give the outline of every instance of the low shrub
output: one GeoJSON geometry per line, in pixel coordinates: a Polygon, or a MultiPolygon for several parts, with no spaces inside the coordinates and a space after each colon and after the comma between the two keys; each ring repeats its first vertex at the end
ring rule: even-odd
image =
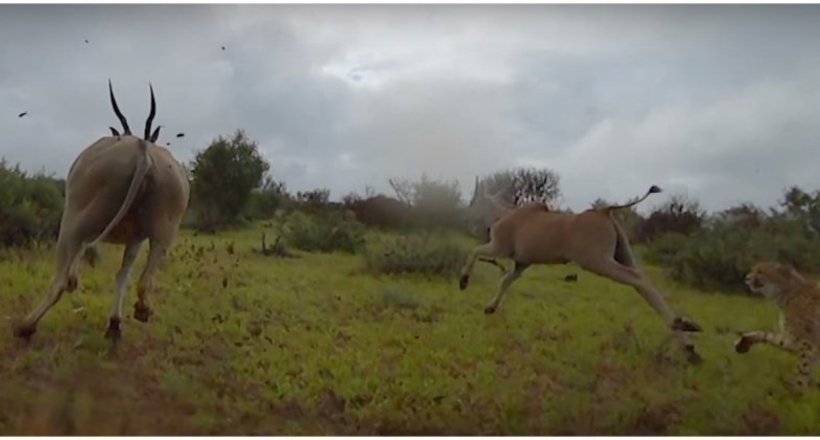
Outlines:
{"type": "Polygon", "coordinates": [[[298,211],[293,211],[285,220],[283,228],[285,240],[289,246],[309,252],[328,252],[339,251],[351,253],[356,253],[363,247],[365,242],[364,237],[365,229],[364,225],[342,212],[336,211],[329,211],[319,215],[311,215],[298,211]]]}
{"type": "Polygon", "coordinates": [[[385,274],[393,274],[416,273],[437,276],[454,276],[458,274],[467,254],[468,248],[446,234],[413,234],[393,238],[369,245],[365,253],[365,268],[372,273],[385,274]]]}
{"type": "Polygon", "coordinates": [[[726,290],[736,292],[744,291],[743,278],[754,263],[767,260],[790,264],[802,272],[813,273],[820,267],[820,238],[805,229],[800,223],[781,216],[766,218],[756,227],[723,221],[715,221],[707,227],[691,235],[675,234],[665,234],[647,245],[646,259],[667,269],[673,278],[698,288],[726,290]]]}

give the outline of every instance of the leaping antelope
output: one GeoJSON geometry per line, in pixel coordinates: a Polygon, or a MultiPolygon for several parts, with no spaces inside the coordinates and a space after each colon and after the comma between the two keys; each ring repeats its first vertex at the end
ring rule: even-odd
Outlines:
{"type": "Polygon", "coordinates": [[[575,262],[584,269],[617,282],[634,287],[641,295],[666,322],[682,345],[690,362],[698,362],[700,357],[684,332],[696,332],[701,330],[699,325],[688,319],[677,315],[668,305],[649,280],[637,267],[628,241],[622,229],[611,215],[614,210],[630,207],[644,200],[651,194],[661,192],[660,188],[653,185],[643,197],[630,203],[587,210],[581,213],[575,214],[551,211],[544,204],[532,203],[510,209],[499,205],[496,200],[490,200],[496,207],[493,216],[497,213],[500,217],[491,221],[489,242],[473,249],[463,270],[459,283],[460,289],[466,289],[475,262],[480,258],[511,258],[515,263],[514,269],[502,278],[496,296],[484,310],[488,315],[496,312],[507,289],[530,265],[537,264],[551,265],[575,262]]]}

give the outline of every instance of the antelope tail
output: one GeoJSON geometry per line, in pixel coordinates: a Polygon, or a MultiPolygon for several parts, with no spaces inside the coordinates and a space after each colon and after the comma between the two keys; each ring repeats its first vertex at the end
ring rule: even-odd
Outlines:
{"type": "Polygon", "coordinates": [[[643,197],[629,203],[621,205],[613,205],[601,208],[600,210],[608,212],[619,209],[628,208],[633,206],[641,202],[646,199],[650,195],[656,193],[660,193],[661,189],[656,185],[652,185],[647,192],[643,197]]]}
{"type": "Polygon", "coordinates": [[[147,173],[154,164],[149,155],[147,143],[142,140],[137,141],[142,154],[134,172],[130,185],[123,202],[119,210],[100,235],[87,246],[94,247],[108,235],[111,231],[123,218],[130,208],[134,201],[147,173]]]}

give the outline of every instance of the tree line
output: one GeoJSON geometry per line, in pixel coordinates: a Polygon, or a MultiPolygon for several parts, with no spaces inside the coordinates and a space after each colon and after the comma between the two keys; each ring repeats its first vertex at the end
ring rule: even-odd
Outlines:
{"type": "MultiPolygon", "coordinates": [[[[353,249],[361,243],[361,228],[365,227],[404,231],[455,230],[477,230],[466,202],[477,188],[481,196],[486,192],[512,205],[534,202],[546,203],[555,210],[561,194],[559,175],[553,170],[542,168],[518,168],[498,171],[480,178],[476,188],[467,188],[464,194],[456,181],[437,180],[423,174],[419,180],[389,179],[393,194],[377,193],[367,186],[362,194],[352,192],[337,202],[330,201],[328,188],[290,192],[285,183],[270,174],[270,165],[260,153],[257,143],[240,130],[227,137],[219,136],[206,148],[197,152],[186,166],[191,183],[191,202],[184,225],[208,233],[252,222],[291,218],[289,232],[308,249],[324,249],[323,242],[336,240],[341,248],[353,249]],[[342,237],[339,231],[349,231],[349,236],[342,237]],[[309,215],[316,220],[307,227],[309,215]]],[[[742,275],[756,259],[769,259],[789,263],[810,274],[820,267],[820,191],[808,191],[795,186],[785,189],[776,206],[765,209],[746,203],[708,214],[697,201],[681,194],[673,194],[644,216],[632,208],[616,211],[616,218],[634,243],[643,243],[647,260],[667,268],[673,278],[703,288],[741,290],[742,275]]],[[[1,159],[0,164],[0,248],[23,247],[56,240],[64,200],[65,180],[43,173],[29,173],[1,159]]],[[[609,201],[597,199],[589,207],[605,206],[609,201]]]]}

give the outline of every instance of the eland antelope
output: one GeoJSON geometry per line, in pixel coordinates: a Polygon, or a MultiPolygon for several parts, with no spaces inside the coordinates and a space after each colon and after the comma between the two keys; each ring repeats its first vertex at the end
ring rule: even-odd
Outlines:
{"type": "Polygon", "coordinates": [[[676,315],[649,280],[637,267],[628,241],[622,229],[612,217],[612,211],[630,207],[644,200],[651,194],[661,192],[660,188],[653,185],[643,197],[630,203],[592,209],[576,214],[552,211],[546,205],[539,203],[529,203],[516,208],[510,208],[502,205],[496,200],[488,200],[494,211],[484,215],[489,222],[489,241],[473,249],[463,269],[459,284],[461,290],[466,289],[475,262],[481,258],[510,258],[515,262],[514,269],[503,276],[494,299],[484,310],[488,315],[496,312],[507,289],[532,264],[563,264],[574,262],[586,270],[620,283],[632,286],[666,322],[682,345],[690,361],[695,363],[701,359],[684,332],[699,332],[701,327],[689,319],[676,315]]]}
{"type": "Polygon", "coordinates": [[[37,324],[50,308],[58,302],[64,292],[73,292],[78,286],[77,275],[80,255],[88,248],[92,248],[101,242],[125,245],[122,263],[115,280],[115,298],[105,336],[115,342],[121,338],[120,326],[124,296],[130,271],[143,242],[147,239],[150,247],[147,262],[138,283],[138,299],[135,305],[134,318],[146,323],[151,313],[148,297],[154,286],[153,280],[162,260],[171,247],[177,235],[180,222],[187,209],[189,198],[189,182],[185,171],[168,150],[155,144],[159,133],[159,126],[152,134],[151,126],[156,110],[153,90],[150,84],[151,106],[142,139],[133,135],[125,118],[119,109],[109,80],[109,94],[113,110],[123,126],[123,134],[111,127],[112,136],[102,137],[81,152],[70,167],[65,186],[65,200],[56,247],[56,271],[48,294],[36,308],[13,328],[16,336],[28,339],[36,332],[37,324]]]}

